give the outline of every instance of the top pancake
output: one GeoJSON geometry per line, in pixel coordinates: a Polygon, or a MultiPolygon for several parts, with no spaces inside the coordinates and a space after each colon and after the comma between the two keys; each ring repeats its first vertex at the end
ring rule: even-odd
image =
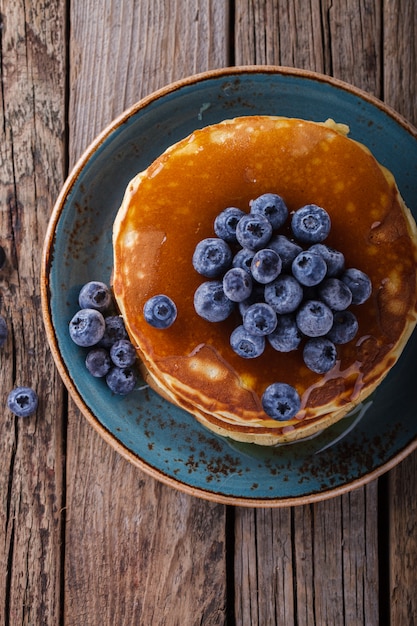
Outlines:
{"type": "Polygon", "coordinates": [[[375,160],[367,148],[345,136],[346,128],[330,122],[323,124],[294,119],[264,116],[250,116],[230,120],[198,130],[170,148],[130,182],[114,224],[114,294],[129,333],[138,350],[150,383],[168,398],[191,412],[211,429],[239,440],[270,444],[306,436],[338,419],[373,390],[396,361],[416,323],[417,261],[416,228],[414,220],[402,201],[392,175],[375,160]],[[214,236],[213,223],[216,215],[230,205],[249,211],[249,201],[266,192],[277,193],[283,197],[290,212],[310,202],[322,206],[331,216],[332,228],[326,244],[345,253],[346,267],[357,267],[370,275],[373,287],[372,297],[364,304],[350,307],[359,320],[359,333],[351,343],[338,347],[338,364],[326,375],[316,375],[303,364],[301,350],[280,354],[267,345],[264,354],[256,359],[241,359],[229,346],[230,332],[240,323],[234,315],[224,322],[213,324],[197,316],[193,303],[194,292],[204,279],[192,267],[191,260],[195,246],[202,238],[214,236]],[[272,420],[262,410],[260,398],[267,385],[277,381],[292,384],[302,397],[302,407],[297,417],[285,423],[272,420]],[[142,308],[147,299],[162,292],[173,299],[178,309],[177,321],[168,329],[159,331],[145,323],[142,308]]]}

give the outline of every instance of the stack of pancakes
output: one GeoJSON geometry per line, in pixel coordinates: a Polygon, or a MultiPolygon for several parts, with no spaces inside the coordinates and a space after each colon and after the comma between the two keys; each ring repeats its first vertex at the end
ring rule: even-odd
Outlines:
{"type": "Polygon", "coordinates": [[[415,222],[400,196],[394,178],[363,145],[347,137],[348,128],[330,121],[323,124],[295,119],[266,116],[248,116],[229,120],[198,130],[170,148],[130,182],[113,227],[114,260],[113,291],[130,336],[137,349],[145,378],[157,392],[194,415],[213,432],[246,442],[271,445],[307,437],[342,418],[377,387],[398,358],[417,322],[417,234],[415,222]],[[232,351],[228,338],[239,322],[233,313],[225,322],[211,323],[195,314],[193,296],[203,278],[192,268],[192,257],[197,242],[213,235],[214,218],[229,205],[249,211],[250,201],[266,192],[282,195],[290,212],[312,202],[326,209],[331,218],[332,228],[326,244],[344,253],[347,267],[358,267],[372,279],[373,293],[367,302],[352,309],[359,322],[359,334],[349,343],[338,347],[338,364],[325,375],[315,374],[303,364],[302,349],[280,354],[269,345],[257,359],[244,359],[232,351]],[[284,422],[271,419],[262,410],[261,397],[267,386],[275,382],[285,382],[296,388],[301,398],[301,409],[293,419],[284,422]],[[174,325],[164,330],[153,328],[143,318],[144,303],[155,294],[166,294],[176,303],[178,315],[174,325]]]}

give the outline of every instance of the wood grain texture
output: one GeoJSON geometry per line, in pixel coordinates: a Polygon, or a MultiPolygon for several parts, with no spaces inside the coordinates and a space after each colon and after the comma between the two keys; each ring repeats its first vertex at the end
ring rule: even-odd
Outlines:
{"type": "Polygon", "coordinates": [[[9,337],[0,352],[0,555],[5,574],[0,579],[0,624],[6,626],[101,626],[107,624],[157,626],[229,625],[234,626],[343,626],[410,626],[417,623],[417,452],[383,478],[343,496],[316,504],[280,509],[229,508],[186,496],[151,479],[121,457],[93,430],[65,394],[47,347],[40,314],[39,277],[42,244],[50,212],[68,170],[95,136],[116,116],[143,96],[173,80],[212,68],[233,64],[269,63],[300,67],[334,75],[384,99],[412,123],[417,125],[417,3],[407,0],[149,0],[107,0],[99,4],[93,0],[0,0],[0,244],[7,250],[7,265],[0,273],[0,312],[8,321],[9,337]],[[20,421],[4,408],[9,389],[26,383],[37,389],[41,403],[35,417],[20,421]]]}
{"type": "MultiPolygon", "coordinates": [[[[68,429],[68,482],[66,540],[67,546],[79,545],[79,551],[68,550],[65,579],[65,624],[100,625],[104,623],[126,624],[169,624],[183,626],[184,615],[190,624],[224,624],[226,611],[225,534],[225,508],[182,495],[144,475],[111,450],[90,427],[71,404],[68,429]]],[[[171,81],[208,68],[227,64],[228,16],[226,6],[219,3],[146,1],[134,4],[118,1],[106,2],[105,11],[93,1],[80,0],[71,4],[71,81],[69,117],[70,163],[74,163],[84,148],[105,125],[140,98],[171,81]]]]}
{"type": "MultiPolygon", "coordinates": [[[[417,454],[415,451],[388,475],[388,493],[389,525],[387,534],[389,542],[387,563],[390,571],[389,582],[389,598],[386,603],[390,610],[391,624],[397,625],[417,623],[417,479],[417,454]]],[[[384,99],[417,128],[417,50],[416,46],[417,28],[417,3],[400,0],[395,3],[386,2],[384,20],[385,28],[384,55],[384,99]]]]}
{"type": "Polygon", "coordinates": [[[229,14],[227,3],[177,0],[170,2],[162,0],[143,0],[134,4],[120,0],[110,0],[105,3],[105,10],[91,1],[78,0],[71,5],[70,113],[70,162],[73,163],[90,141],[109,123],[126,108],[145,96],[173,81],[198,72],[228,64],[229,14]]]}
{"type": "Polygon", "coordinates": [[[59,624],[62,565],[61,558],[61,512],[63,493],[63,450],[62,385],[58,380],[46,342],[40,315],[39,278],[42,243],[53,201],[63,181],[65,106],[65,25],[60,18],[65,4],[58,0],[49,2],[0,2],[1,83],[0,168],[0,240],[7,253],[7,265],[0,275],[0,311],[7,320],[9,333],[7,343],[0,352],[0,404],[3,410],[0,425],[0,529],[1,537],[0,558],[3,565],[2,583],[0,589],[0,621],[4,624],[59,624]],[[7,393],[16,385],[31,385],[40,396],[39,409],[34,417],[18,420],[5,408],[7,393]]]}
{"type": "Polygon", "coordinates": [[[73,483],[68,485],[67,515],[67,552],[66,563],[65,624],[77,626],[81,623],[90,625],[115,624],[181,624],[181,616],[187,616],[190,624],[224,624],[226,610],[225,589],[225,522],[224,507],[200,501],[179,493],[143,475],[110,449],[108,445],[85,427],[81,418],[71,425],[68,449],[69,471],[73,483]]]}

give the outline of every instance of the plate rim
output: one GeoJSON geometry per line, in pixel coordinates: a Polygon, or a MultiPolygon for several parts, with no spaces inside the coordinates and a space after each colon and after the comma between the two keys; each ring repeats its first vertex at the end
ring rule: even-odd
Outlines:
{"type": "Polygon", "coordinates": [[[72,399],[84,417],[99,435],[119,454],[129,462],[153,478],[181,492],[219,504],[260,508],[277,508],[314,503],[342,495],[369,483],[395,467],[417,448],[417,436],[389,459],[379,466],[357,478],[350,480],[338,486],[299,496],[273,497],[250,497],[227,494],[194,486],[168,475],[160,468],[156,468],[132,451],[107,429],[89,407],[78,390],[59,350],[58,339],[52,320],[49,279],[54,257],[53,252],[57,226],[65,208],[67,199],[83,169],[93,155],[111,134],[148,105],[187,86],[199,83],[205,80],[249,74],[276,74],[286,76],[292,76],[324,83],[347,92],[376,107],[389,116],[417,141],[417,129],[391,106],[369,93],[340,79],[321,73],[309,70],[276,65],[241,65],[213,69],[194,74],[172,82],[148,94],[126,109],[116,117],[91,141],[71,168],[57,197],[49,219],[42,251],[40,282],[41,292],[41,311],[47,338],[52,355],[59,374],[72,399]]]}

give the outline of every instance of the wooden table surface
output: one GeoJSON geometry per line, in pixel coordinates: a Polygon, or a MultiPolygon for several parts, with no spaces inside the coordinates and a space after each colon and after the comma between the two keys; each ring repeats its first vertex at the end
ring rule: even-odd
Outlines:
{"type": "Polygon", "coordinates": [[[0,579],[0,624],[87,626],[179,625],[374,625],[409,626],[417,622],[417,453],[412,454],[386,475],[354,491],[323,502],[287,508],[240,508],[208,502],[179,492],[152,479],[121,457],[91,428],[67,394],[58,375],[46,341],[40,306],[41,250],[51,210],[69,170],[93,138],[117,115],[142,97],[172,81],[200,71],[229,65],[270,64],[304,68],[336,76],[384,100],[416,126],[417,122],[417,5],[415,0],[215,0],[0,0],[0,107],[2,114],[0,149],[0,244],[7,250],[7,266],[0,274],[0,313],[6,318],[10,335],[0,352],[0,561],[4,572],[0,579]],[[17,419],[5,408],[7,394],[15,385],[29,384],[39,393],[39,411],[28,419],[17,419]]]}

